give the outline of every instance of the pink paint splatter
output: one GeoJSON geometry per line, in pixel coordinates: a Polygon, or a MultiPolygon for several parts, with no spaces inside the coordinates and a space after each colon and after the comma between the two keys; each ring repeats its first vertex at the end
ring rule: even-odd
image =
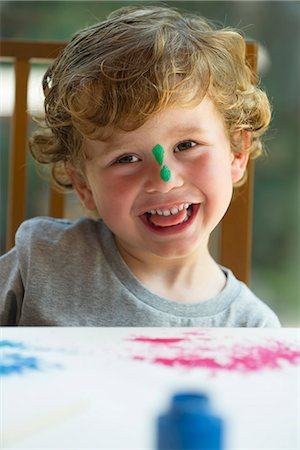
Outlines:
{"type": "Polygon", "coordinates": [[[269,369],[281,369],[289,365],[296,365],[300,363],[300,349],[293,345],[270,339],[262,344],[257,344],[247,340],[242,344],[236,344],[236,340],[228,338],[222,339],[221,343],[216,337],[206,336],[202,333],[190,335],[186,333],[184,337],[168,338],[155,338],[142,336],[129,339],[138,346],[132,358],[135,360],[144,361],[169,367],[177,367],[186,369],[203,368],[212,370],[213,372],[220,371],[237,371],[246,373],[269,369]]]}

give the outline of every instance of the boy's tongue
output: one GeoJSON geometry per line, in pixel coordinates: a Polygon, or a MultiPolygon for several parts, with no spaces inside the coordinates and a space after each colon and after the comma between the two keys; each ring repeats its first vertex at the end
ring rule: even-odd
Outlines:
{"type": "Polygon", "coordinates": [[[154,214],[149,217],[149,220],[152,224],[163,227],[172,226],[176,225],[180,223],[186,218],[187,214],[187,209],[182,209],[184,210],[180,211],[175,215],[164,216],[162,215],[154,214]]]}

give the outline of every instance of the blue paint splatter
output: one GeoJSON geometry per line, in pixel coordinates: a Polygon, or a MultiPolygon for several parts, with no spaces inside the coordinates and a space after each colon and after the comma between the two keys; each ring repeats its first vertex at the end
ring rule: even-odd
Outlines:
{"type": "Polygon", "coordinates": [[[40,370],[40,364],[37,358],[32,356],[24,356],[18,353],[11,353],[4,356],[3,360],[1,357],[0,368],[0,376],[5,376],[15,374],[21,374],[29,370],[36,370],[34,371],[40,370]]]}
{"type": "Polygon", "coordinates": [[[11,348],[24,349],[26,348],[23,343],[18,342],[14,342],[6,340],[0,340],[0,347],[7,348],[11,348]]]}
{"type": "Polygon", "coordinates": [[[38,371],[42,371],[55,368],[56,369],[64,367],[61,364],[50,362],[44,359],[32,355],[32,352],[41,352],[49,354],[49,349],[42,348],[33,346],[29,348],[21,342],[6,340],[0,340],[0,377],[2,377],[16,374],[23,375],[30,372],[38,371]]]}

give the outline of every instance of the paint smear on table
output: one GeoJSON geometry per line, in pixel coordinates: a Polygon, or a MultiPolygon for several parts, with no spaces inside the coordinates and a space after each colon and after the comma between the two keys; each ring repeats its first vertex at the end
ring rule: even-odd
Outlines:
{"type": "Polygon", "coordinates": [[[139,361],[145,361],[155,364],[170,367],[177,367],[187,369],[203,368],[208,369],[214,372],[223,371],[231,372],[236,371],[246,373],[255,372],[265,370],[280,370],[287,366],[300,364],[300,350],[299,345],[295,344],[281,342],[274,339],[263,339],[259,342],[244,339],[238,344],[230,336],[222,338],[222,342],[214,336],[204,332],[187,333],[181,337],[171,338],[139,336],[134,336],[129,339],[133,344],[133,352],[132,359],[139,361]]]}

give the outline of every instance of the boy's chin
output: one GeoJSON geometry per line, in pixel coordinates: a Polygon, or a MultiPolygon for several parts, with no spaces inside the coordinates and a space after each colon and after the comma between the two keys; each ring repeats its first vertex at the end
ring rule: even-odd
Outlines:
{"type": "Polygon", "coordinates": [[[193,258],[197,253],[197,256],[208,252],[208,238],[199,239],[199,237],[196,239],[187,239],[177,240],[175,244],[175,242],[158,242],[154,244],[150,245],[145,248],[145,253],[164,260],[172,260],[188,258],[193,258]]]}
{"type": "Polygon", "coordinates": [[[207,251],[207,245],[208,239],[204,239],[203,242],[199,242],[199,238],[196,243],[192,240],[182,239],[183,241],[177,240],[176,243],[171,241],[167,242],[160,241],[154,242],[137,242],[134,244],[116,238],[116,244],[122,256],[126,258],[126,254],[139,260],[147,260],[160,259],[161,261],[181,259],[192,257],[195,253],[207,251]]]}

